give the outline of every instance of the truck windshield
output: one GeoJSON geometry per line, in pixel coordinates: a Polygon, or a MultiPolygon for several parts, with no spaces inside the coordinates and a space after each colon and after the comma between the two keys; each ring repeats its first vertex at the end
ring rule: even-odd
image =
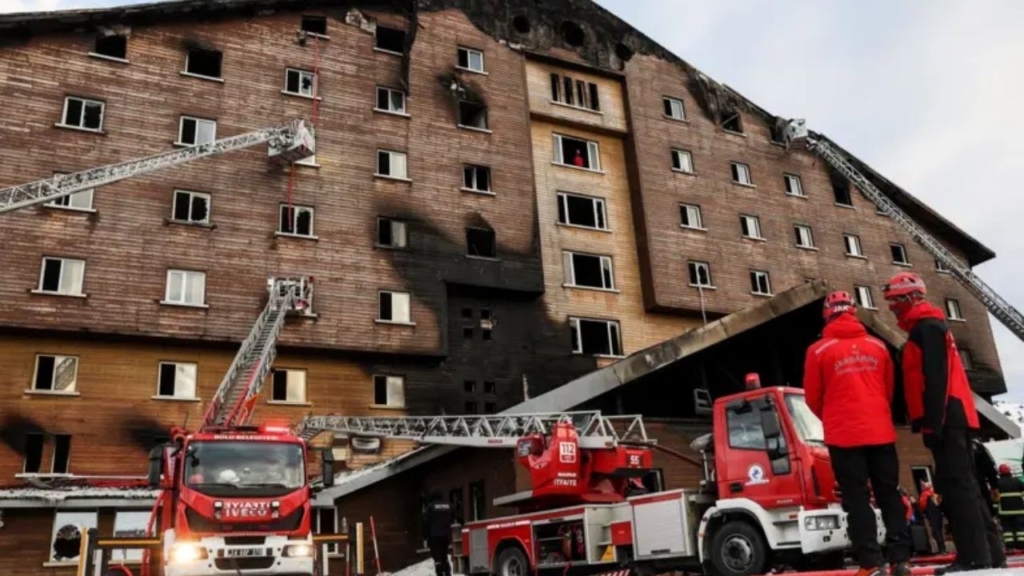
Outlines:
{"type": "Polygon", "coordinates": [[[806,443],[824,444],[824,432],[822,423],[818,417],[813,413],[807,405],[804,395],[800,394],[786,394],[785,399],[788,410],[794,422],[794,426],[802,440],[806,443]]]}
{"type": "Polygon", "coordinates": [[[287,443],[240,441],[196,441],[188,445],[184,475],[187,485],[203,492],[224,496],[235,494],[272,496],[281,495],[304,486],[305,477],[303,453],[300,445],[287,443]]]}

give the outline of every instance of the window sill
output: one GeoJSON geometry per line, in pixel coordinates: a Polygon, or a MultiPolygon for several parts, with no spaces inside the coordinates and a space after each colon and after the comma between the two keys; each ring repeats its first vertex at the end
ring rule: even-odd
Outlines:
{"type": "Polygon", "coordinates": [[[662,115],[664,119],[685,124],[689,124],[690,122],[689,120],[684,117],[682,118],[677,118],[663,113],[663,115],[662,115]]]}
{"type": "Polygon", "coordinates": [[[848,258],[863,260],[867,261],[867,257],[862,255],[858,255],[846,253],[845,256],[848,258]]]}
{"type": "Polygon", "coordinates": [[[165,218],[165,223],[171,225],[171,224],[176,225],[189,227],[210,229],[211,230],[216,228],[216,225],[208,222],[194,222],[169,218],[165,218]]]}
{"type": "Polygon", "coordinates": [[[123,58],[115,57],[94,52],[89,52],[87,55],[92,58],[94,58],[114,62],[124,64],[129,64],[129,60],[123,58]]]}
{"type": "Polygon", "coordinates": [[[216,141],[216,139],[210,142],[198,143],[186,143],[179,141],[175,141],[171,143],[176,147],[185,148],[194,147],[206,144],[211,144],[216,141]]]}
{"type": "Polygon", "coordinates": [[[673,173],[682,174],[684,175],[696,177],[697,175],[698,174],[694,171],[688,171],[680,169],[674,168],[671,169],[673,173]]]}
{"type": "Polygon", "coordinates": [[[713,286],[705,286],[689,283],[691,284],[688,284],[689,287],[698,289],[703,290],[717,290],[717,287],[713,286]]]}
{"type": "Polygon", "coordinates": [[[947,318],[949,321],[954,322],[962,323],[966,323],[966,319],[960,318],[947,318]]]}
{"type": "Polygon", "coordinates": [[[815,252],[819,251],[819,248],[812,246],[808,246],[794,245],[799,249],[810,251],[815,251],[815,252]]]}
{"type": "Polygon", "coordinates": [[[856,209],[853,205],[838,203],[840,202],[835,202],[834,205],[841,208],[854,210],[856,209]]]}
{"type": "Polygon", "coordinates": [[[166,301],[167,300],[160,300],[159,304],[167,306],[182,308],[209,309],[209,305],[203,304],[198,305],[166,301]]]}
{"type": "Polygon", "coordinates": [[[804,200],[808,200],[807,196],[803,194],[794,194],[786,192],[785,194],[787,197],[796,198],[804,200]]]}
{"type": "Polygon", "coordinates": [[[81,396],[81,393],[76,391],[69,392],[48,390],[26,389],[23,393],[27,395],[52,396],[56,396],[77,397],[81,396]]]}
{"type": "Polygon", "coordinates": [[[65,206],[49,204],[42,205],[47,208],[56,210],[75,213],[92,214],[97,213],[97,210],[94,208],[81,208],[69,206],[65,206]]]}
{"type": "Polygon", "coordinates": [[[624,355],[598,354],[589,354],[582,352],[574,352],[575,355],[584,356],[588,356],[596,358],[607,359],[613,359],[617,360],[622,359],[627,357],[624,355]]]}
{"type": "Polygon", "coordinates": [[[222,78],[208,76],[189,72],[185,71],[181,71],[180,74],[182,76],[194,78],[214,82],[223,83],[226,81],[222,78]]]}
{"type": "Polygon", "coordinates": [[[301,240],[305,240],[309,241],[318,242],[319,241],[319,237],[315,235],[306,235],[290,233],[279,232],[275,232],[274,235],[275,237],[284,238],[291,238],[301,240]]]}
{"type": "Polygon", "coordinates": [[[303,167],[315,169],[320,169],[322,166],[318,163],[307,163],[303,161],[294,162],[294,166],[303,167]]]}
{"type": "Polygon", "coordinates": [[[374,410],[382,410],[403,411],[406,409],[405,406],[380,405],[380,404],[370,404],[367,408],[374,410]]]}
{"type": "Polygon", "coordinates": [[[305,95],[305,94],[290,92],[286,90],[281,90],[281,94],[284,95],[299,98],[310,100],[323,101],[322,97],[318,96],[305,95]]]}
{"type": "Polygon", "coordinates": [[[938,270],[937,268],[936,273],[941,274],[948,275],[952,275],[952,272],[948,270],[938,270]]]}
{"type": "Polygon", "coordinates": [[[183,398],[168,396],[153,395],[151,398],[152,400],[172,402],[186,402],[197,403],[202,401],[198,398],[183,398]]]}
{"type": "Polygon", "coordinates": [[[58,128],[76,131],[89,133],[101,135],[106,135],[106,132],[102,129],[93,129],[77,126],[60,123],[55,123],[54,126],[58,128]]]}
{"type": "Polygon", "coordinates": [[[67,294],[56,292],[37,289],[29,290],[31,294],[46,296],[51,296],[71,298],[75,298],[84,299],[88,298],[88,294],[81,293],[77,294],[67,294]]]}
{"type": "Polygon", "coordinates": [[[375,243],[374,248],[393,251],[412,251],[408,246],[394,246],[375,243]]]}
{"type": "Polygon", "coordinates": [[[570,224],[570,223],[557,222],[556,225],[558,226],[575,229],[593,231],[605,233],[612,233],[611,229],[605,228],[601,228],[570,224]]]}
{"type": "Polygon", "coordinates": [[[747,138],[747,134],[742,132],[739,132],[723,128],[722,127],[722,131],[726,134],[727,134],[740,137],[747,138]]]}
{"type": "Polygon", "coordinates": [[[878,311],[879,309],[878,307],[874,306],[861,306],[861,308],[866,310],[873,311],[878,311]]]}
{"type": "Polygon", "coordinates": [[[913,266],[911,263],[907,262],[895,262],[895,261],[891,263],[895,266],[903,267],[908,268],[912,268],[913,266]]]}
{"type": "Polygon", "coordinates": [[[577,170],[599,174],[605,174],[605,172],[601,170],[597,170],[590,168],[583,167],[570,164],[561,163],[552,161],[552,164],[556,166],[577,170]]]}
{"type": "Polygon", "coordinates": [[[500,258],[496,257],[484,256],[465,254],[465,258],[469,259],[485,261],[499,262],[500,258]]]}
{"type": "Polygon", "coordinates": [[[610,289],[577,285],[563,284],[562,288],[585,290],[589,291],[610,293],[617,294],[621,293],[621,291],[617,289],[610,289]]]}
{"type": "Polygon", "coordinates": [[[770,298],[774,296],[773,294],[767,293],[750,292],[751,295],[759,297],[770,298]]]}
{"type": "Polygon", "coordinates": [[[41,565],[45,568],[72,567],[76,567],[80,565],[76,562],[64,562],[52,561],[50,562],[46,562],[41,565]]]}
{"type": "Polygon", "coordinates": [[[381,48],[375,46],[372,51],[394,56],[404,57],[404,52],[398,52],[381,48]]]}
{"type": "Polygon", "coordinates": [[[417,326],[415,322],[411,322],[395,321],[389,320],[375,319],[375,323],[381,325],[400,326],[413,327],[417,326]]]}
{"type": "Polygon", "coordinates": [[[742,239],[757,242],[767,242],[767,240],[766,239],[762,237],[742,236],[742,239]]]}
{"type": "Polygon", "coordinates": [[[576,110],[602,116],[605,114],[602,111],[580,106],[565,103],[553,100],[549,102],[554,105],[576,110]]]}
{"type": "MultiPolygon", "coordinates": [[[[24,472],[15,474],[15,479],[30,479],[34,478],[39,479],[65,479],[72,478],[75,476],[70,473],[56,473],[34,472],[29,473],[24,472]]],[[[62,564],[59,562],[53,562],[57,564],[62,564]]],[[[73,563],[73,565],[77,565],[77,563],[73,563]]]]}
{"type": "Polygon", "coordinates": [[[490,134],[494,132],[488,128],[483,128],[466,125],[459,124],[456,126],[460,129],[475,132],[490,134]]]}
{"type": "Polygon", "coordinates": [[[399,177],[375,173],[374,177],[379,179],[390,180],[407,183],[411,183],[412,181],[411,179],[404,177],[399,177]]]}
{"type": "Polygon", "coordinates": [[[745,183],[734,181],[732,181],[732,184],[738,186],[747,188],[756,189],[756,185],[749,183],[745,183]]]}
{"type": "Polygon", "coordinates": [[[319,40],[323,40],[328,41],[330,40],[330,36],[323,34],[316,33],[303,30],[299,29],[299,33],[304,33],[308,37],[315,38],[319,40]]]}
{"type": "Polygon", "coordinates": [[[305,407],[310,407],[313,405],[308,402],[286,401],[273,400],[269,400],[265,403],[269,405],[282,406],[305,407]]]}
{"type": "Polygon", "coordinates": [[[485,76],[489,76],[488,72],[481,70],[477,70],[469,68],[459,66],[455,66],[455,69],[462,71],[485,76]]]}
{"type": "Polygon", "coordinates": [[[459,189],[462,192],[480,195],[487,196],[496,196],[496,193],[492,191],[487,191],[463,187],[459,189]]]}
{"type": "Polygon", "coordinates": [[[409,119],[411,116],[410,114],[403,112],[399,112],[378,108],[376,107],[372,110],[376,113],[384,114],[394,116],[396,116],[409,119]]]}

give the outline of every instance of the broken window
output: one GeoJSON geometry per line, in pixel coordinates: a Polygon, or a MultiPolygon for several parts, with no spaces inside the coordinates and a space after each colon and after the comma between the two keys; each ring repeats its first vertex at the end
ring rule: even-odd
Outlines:
{"type": "Polygon", "coordinates": [[[802,183],[800,177],[792,174],[785,174],[784,179],[786,191],[787,194],[793,196],[803,197],[804,195],[802,188],[802,183]]]}
{"type": "Polygon", "coordinates": [[[705,262],[695,261],[688,262],[689,284],[696,287],[712,287],[712,281],[709,264],[705,262]]]}
{"type": "Polygon", "coordinates": [[[272,392],[271,400],[276,402],[297,403],[305,403],[306,399],[306,371],[293,369],[274,369],[272,372],[272,392]]]}
{"type": "Polygon", "coordinates": [[[158,366],[158,385],[157,396],[163,398],[196,399],[197,375],[197,364],[181,362],[160,362],[158,366]]]}
{"type": "Polygon", "coordinates": [[[954,299],[946,299],[945,303],[948,320],[964,320],[958,300],[954,299]]]}
{"type": "Polygon", "coordinates": [[[476,381],[466,380],[468,381],[464,381],[464,391],[468,393],[476,393],[476,381]]]}
{"type": "Polygon", "coordinates": [[[488,117],[488,111],[487,107],[481,104],[467,101],[459,101],[459,120],[458,125],[461,127],[472,128],[482,130],[489,130],[488,117]]]}
{"type": "Polygon", "coordinates": [[[49,257],[44,257],[42,261],[38,291],[48,293],[62,295],[82,295],[84,275],[85,261],[76,259],[49,257]]]}
{"type": "Polygon", "coordinates": [[[873,296],[870,287],[859,285],[854,285],[854,293],[855,303],[859,306],[866,309],[876,309],[873,300],[873,296]]]}
{"type": "Polygon", "coordinates": [[[597,171],[601,170],[598,143],[555,134],[553,138],[554,146],[554,162],[558,164],[577,167],[597,171]]]}
{"type": "Polygon", "coordinates": [[[463,170],[464,176],[463,190],[478,192],[491,192],[491,171],[490,167],[475,165],[465,165],[463,170]]]}
{"type": "Polygon", "coordinates": [[[65,98],[64,108],[61,125],[91,131],[102,131],[105,103],[101,101],[69,96],[65,98]]]}
{"type": "Polygon", "coordinates": [[[284,91],[288,94],[302,96],[312,98],[316,96],[316,76],[313,72],[298,69],[286,68],[285,87],[284,91]]]}
{"type": "Polygon", "coordinates": [[[678,149],[674,149],[671,151],[672,159],[672,166],[673,170],[680,172],[688,173],[692,174],[694,172],[693,165],[692,156],[689,151],[678,149]]]}
{"type": "Polygon", "coordinates": [[[615,321],[597,320],[577,318],[570,318],[571,340],[573,352],[577,354],[585,354],[601,356],[622,356],[619,324],[615,321]]]}
{"type": "Polygon", "coordinates": [[[771,291],[769,273],[765,271],[751,270],[750,274],[751,290],[752,294],[770,296],[772,292],[771,291]]]}
{"type": "Polygon", "coordinates": [[[97,55],[120,60],[125,60],[127,56],[127,37],[124,35],[115,35],[103,35],[96,38],[92,55],[97,55]]]}
{"type": "Polygon", "coordinates": [[[975,368],[971,352],[967,348],[958,348],[958,352],[962,365],[965,370],[974,370],[975,368]]]}
{"type": "Polygon", "coordinates": [[[570,252],[566,251],[563,255],[563,262],[565,278],[567,286],[585,287],[609,290],[614,289],[614,283],[611,257],[570,252]]]}
{"type": "Polygon", "coordinates": [[[222,54],[220,51],[195,48],[191,48],[187,50],[185,72],[189,74],[205,77],[214,78],[221,78],[222,70],[222,54]]]}
{"type": "Polygon", "coordinates": [[[680,209],[681,227],[702,230],[703,230],[702,215],[700,205],[680,204],[680,209]]]}
{"type": "Polygon", "coordinates": [[[385,87],[378,86],[376,90],[376,110],[398,114],[406,114],[406,95],[403,91],[385,87]]]}
{"type": "Polygon", "coordinates": [[[742,233],[744,237],[754,239],[762,239],[759,218],[755,216],[745,215],[740,215],[741,227],[742,233]]]}
{"type": "Polygon", "coordinates": [[[608,229],[604,199],[565,193],[557,193],[558,207],[558,223],[574,226],[603,230],[608,229]]]}
{"type": "Polygon", "coordinates": [[[385,27],[377,25],[375,34],[376,38],[376,49],[387,52],[398,54],[405,54],[406,31],[385,27]]]}
{"type": "Polygon", "coordinates": [[[56,434],[54,437],[54,451],[51,466],[51,473],[56,474],[69,474],[71,439],[71,435],[63,434],[56,434]]]}
{"type": "Polygon", "coordinates": [[[374,383],[374,404],[378,406],[396,408],[401,408],[405,406],[404,397],[404,377],[395,375],[374,375],[373,379],[374,383]]]}
{"type": "Polygon", "coordinates": [[[379,294],[379,301],[378,320],[382,322],[398,323],[411,324],[410,296],[408,293],[381,291],[379,294]]]}
{"type": "Polygon", "coordinates": [[[314,237],[314,208],[306,206],[301,206],[281,204],[279,210],[279,226],[278,233],[282,234],[307,237],[314,237]]]}
{"type": "Polygon", "coordinates": [[[731,111],[723,114],[722,128],[726,131],[743,134],[743,129],[740,114],[736,111],[731,111]]]}
{"type": "Polygon", "coordinates": [[[735,162],[731,163],[732,176],[733,182],[743,185],[751,186],[753,185],[750,173],[749,166],[743,163],[735,162]]]}
{"type": "Polygon", "coordinates": [[[467,228],[466,232],[468,255],[489,258],[496,258],[496,236],[494,231],[480,228],[467,228]]]}
{"type": "Polygon", "coordinates": [[[496,383],[493,381],[484,381],[484,393],[491,394],[496,394],[496,383]]]}
{"type": "Polygon", "coordinates": [[[187,306],[205,306],[205,284],[206,276],[205,272],[169,269],[167,275],[165,298],[163,303],[187,306]]]}
{"type": "Polygon", "coordinates": [[[599,92],[598,87],[595,83],[578,80],[552,73],[551,77],[552,101],[570,106],[596,111],[600,111],[599,92]]]}
{"type": "Polygon", "coordinates": [[[22,473],[27,474],[37,474],[41,472],[43,450],[44,446],[44,435],[40,433],[26,433],[24,437],[25,439],[23,468],[22,473]]]}
{"type": "Polygon", "coordinates": [[[844,243],[847,256],[863,257],[860,240],[858,236],[846,234],[844,234],[844,243]]]}
{"type": "Polygon", "coordinates": [[[378,218],[378,226],[377,245],[382,247],[395,248],[404,248],[408,246],[407,231],[407,223],[403,221],[387,218],[378,218]]]}
{"type": "Polygon", "coordinates": [[[682,100],[676,98],[664,97],[663,100],[664,115],[669,118],[676,120],[685,120],[685,112],[683,102],[682,100]]]}
{"type": "Polygon", "coordinates": [[[172,220],[179,222],[188,223],[205,224],[210,222],[209,213],[211,198],[209,194],[180,190],[174,191],[174,198],[172,212],[172,220]]]}
{"type": "Polygon", "coordinates": [[[190,146],[211,143],[216,140],[216,129],[217,125],[216,121],[187,116],[180,116],[178,145],[190,146]]]}
{"type": "Polygon", "coordinates": [[[458,47],[458,68],[484,73],[484,55],[481,51],[469,48],[458,47]]]}
{"type": "Polygon", "coordinates": [[[407,173],[407,157],[405,153],[382,150],[378,150],[377,173],[376,175],[391,178],[404,180],[408,178],[407,173]]]}
{"type": "Polygon", "coordinates": [[[78,358],[73,356],[51,355],[37,355],[32,389],[36,391],[44,391],[70,394],[76,392],[78,358]]]}
{"type": "Polygon", "coordinates": [[[327,20],[325,16],[306,15],[302,15],[300,29],[308,33],[323,36],[327,36],[327,20]]]}
{"type": "Polygon", "coordinates": [[[814,248],[814,243],[812,230],[809,226],[797,225],[794,227],[796,238],[796,246],[803,248],[814,248]]]}
{"type": "Polygon", "coordinates": [[[908,259],[905,246],[897,243],[891,243],[890,247],[892,258],[892,262],[895,264],[908,265],[910,264],[908,259]]]}
{"type": "Polygon", "coordinates": [[[853,206],[849,183],[832,183],[835,200],[835,203],[839,205],[852,207],[853,206]]]}
{"type": "MultiPolygon", "coordinates": [[[[91,211],[93,207],[93,189],[88,189],[69,195],[57,198],[46,203],[47,206],[63,208],[74,210],[91,211]]],[[[67,174],[57,172],[53,175],[59,177],[67,174]]]]}

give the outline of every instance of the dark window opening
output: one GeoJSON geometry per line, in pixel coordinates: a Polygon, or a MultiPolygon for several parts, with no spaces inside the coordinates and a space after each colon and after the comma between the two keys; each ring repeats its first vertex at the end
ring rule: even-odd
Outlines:
{"type": "Polygon", "coordinates": [[[552,73],[550,76],[551,84],[551,95],[552,101],[559,102],[561,93],[560,84],[560,75],[552,73]]]}
{"type": "Polygon", "coordinates": [[[190,193],[183,191],[175,191],[172,219],[181,222],[204,223],[208,221],[209,217],[209,213],[208,198],[203,195],[190,193]]]}
{"type": "Polygon", "coordinates": [[[465,101],[459,102],[459,125],[469,127],[485,130],[488,129],[488,111],[486,107],[480,104],[465,101]]]}
{"type": "Polygon", "coordinates": [[[478,403],[475,401],[466,401],[464,404],[464,412],[467,414],[474,414],[478,413],[478,403]]]}
{"type": "Polygon", "coordinates": [[[473,312],[472,308],[463,308],[462,311],[462,317],[465,318],[472,318],[473,316],[473,312]]]}
{"type": "Polygon", "coordinates": [[[575,105],[575,95],[573,89],[573,82],[571,78],[565,77],[563,80],[564,87],[563,94],[563,98],[560,100],[569,105],[575,105]]]}
{"type": "Polygon", "coordinates": [[[311,208],[283,205],[280,208],[280,224],[279,232],[285,234],[291,234],[303,236],[313,236],[313,212],[311,208]]]}
{"type": "MultiPolygon", "coordinates": [[[[41,291],[58,292],[60,288],[60,281],[62,266],[62,261],[58,259],[44,259],[43,276],[41,286],[41,291]]],[[[40,357],[40,361],[44,358],[49,358],[52,366],[52,357],[40,357]]]]}
{"type": "Polygon", "coordinates": [[[527,34],[530,32],[531,26],[529,19],[523,15],[518,15],[513,18],[512,23],[513,27],[518,33],[523,34],[527,34]]]}
{"type": "Polygon", "coordinates": [[[710,269],[708,264],[703,262],[690,262],[688,266],[689,270],[689,281],[691,285],[707,287],[711,286],[712,282],[710,274],[710,269]]]}
{"type": "Polygon", "coordinates": [[[481,309],[480,314],[481,321],[482,320],[489,320],[491,317],[491,313],[489,309],[481,309]]]}
{"type": "Polygon", "coordinates": [[[468,393],[472,393],[476,392],[476,382],[474,381],[468,380],[464,382],[464,390],[468,393]]]}
{"type": "Polygon", "coordinates": [[[374,375],[374,404],[378,406],[384,406],[401,405],[401,389],[393,390],[400,395],[396,398],[391,397],[389,389],[389,380],[400,385],[402,384],[402,378],[397,376],[379,375],[374,375]]]}
{"type": "Polygon", "coordinates": [[[484,381],[484,392],[488,394],[492,394],[496,393],[496,383],[492,381],[484,381]]]}
{"type": "Polygon", "coordinates": [[[482,329],[481,333],[483,341],[488,341],[492,340],[492,329],[488,329],[484,328],[486,329],[482,329]]]}
{"type": "Polygon", "coordinates": [[[600,103],[599,98],[598,89],[597,85],[593,83],[588,83],[590,99],[589,106],[592,110],[596,111],[600,111],[600,103]]]}
{"type": "Polygon", "coordinates": [[[55,443],[53,460],[52,465],[52,473],[57,474],[67,474],[69,470],[71,439],[70,435],[59,434],[55,436],[55,443]]]}
{"type": "Polygon", "coordinates": [[[39,473],[41,469],[44,441],[44,436],[40,433],[27,433],[25,436],[25,451],[23,472],[27,474],[34,474],[39,473]]]}
{"type": "Polygon", "coordinates": [[[833,183],[833,191],[836,203],[845,206],[853,206],[849,185],[845,183],[833,183]]]}
{"type": "MultiPolygon", "coordinates": [[[[37,365],[35,381],[35,390],[52,390],[53,386],[56,358],[53,356],[39,356],[37,359],[37,365]]],[[[48,290],[45,286],[43,290],[48,290]]]]}
{"type": "Polygon", "coordinates": [[[284,370],[273,370],[272,396],[272,400],[277,401],[288,401],[288,373],[284,370]]]}
{"type": "Polygon", "coordinates": [[[405,51],[406,32],[401,30],[378,26],[376,27],[376,48],[386,51],[403,54],[405,51]]]}
{"type": "Polygon", "coordinates": [[[613,322],[592,320],[573,319],[571,324],[574,324],[572,334],[573,348],[576,353],[609,356],[621,356],[621,345],[618,324],[613,322]]]}
{"type": "Polygon", "coordinates": [[[449,491],[449,502],[451,507],[453,522],[459,525],[463,524],[465,520],[464,515],[464,507],[463,488],[456,488],[449,491]]]}
{"type": "Polygon", "coordinates": [[[408,246],[407,229],[407,223],[402,221],[395,220],[387,218],[378,218],[377,243],[378,246],[394,248],[404,248],[408,246]]]}
{"type": "Polygon", "coordinates": [[[495,231],[476,228],[467,228],[466,231],[468,254],[472,256],[477,256],[491,258],[496,258],[496,238],[495,231]]]}
{"type": "Polygon", "coordinates": [[[303,15],[301,18],[301,30],[311,33],[326,36],[327,34],[327,19],[323,16],[315,16],[303,15]]]}
{"type": "Polygon", "coordinates": [[[485,166],[471,165],[466,165],[464,168],[464,187],[468,190],[487,192],[491,191],[491,169],[485,166]]]}
{"type": "Polygon", "coordinates": [[[484,486],[483,480],[472,482],[469,486],[470,514],[470,520],[474,521],[483,519],[486,514],[486,510],[484,486]]]}
{"type": "Polygon", "coordinates": [[[561,136],[556,136],[560,149],[555,152],[560,154],[557,159],[560,163],[590,169],[598,169],[596,158],[591,158],[591,148],[596,154],[597,148],[595,143],[592,147],[587,141],[561,136]]]}
{"type": "Polygon", "coordinates": [[[908,258],[907,260],[906,250],[904,246],[900,244],[890,244],[892,259],[893,263],[902,264],[908,264],[908,258]]]}
{"type": "Polygon", "coordinates": [[[463,330],[463,335],[464,339],[470,340],[473,338],[474,334],[474,329],[470,327],[464,327],[463,330]]]}
{"type": "Polygon", "coordinates": [[[158,387],[158,395],[170,397],[176,396],[176,381],[177,365],[173,363],[162,363],[159,368],[158,387]]]}
{"type": "Polygon", "coordinates": [[[497,408],[496,403],[490,402],[484,402],[484,412],[487,414],[494,414],[497,412],[497,408]]]}
{"type": "Polygon", "coordinates": [[[94,53],[113,58],[126,59],[127,55],[127,37],[123,35],[110,35],[106,36],[100,36],[96,38],[94,49],[94,53]]]}
{"type": "Polygon", "coordinates": [[[622,42],[616,43],[615,50],[616,56],[625,62],[628,62],[635,54],[634,49],[622,42]]]}
{"type": "Polygon", "coordinates": [[[220,78],[222,73],[222,54],[220,51],[191,48],[187,52],[186,72],[207,77],[220,78]]]}
{"type": "Polygon", "coordinates": [[[559,194],[558,217],[560,223],[599,229],[606,229],[604,200],[567,194],[559,194]]]}
{"type": "Polygon", "coordinates": [[[560,27],[561,36],[566,43],[573,47],[579,47],[583,45],[585,41],[585,34],[582,28],[576,23],[569,21],[564,21],[560,27]]]}
{"type": "Polygon", "coordinates": [[[722,128],[725,130],[737,133],[743,133],[741,118],[738,112],[733,111],[723,114],[722,128]]]}

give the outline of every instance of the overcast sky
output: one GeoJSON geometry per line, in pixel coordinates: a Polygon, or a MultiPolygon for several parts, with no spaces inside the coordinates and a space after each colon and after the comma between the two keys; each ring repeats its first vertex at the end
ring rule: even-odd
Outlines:
{"type": "MultiPolygon", "coordinates": [[[[599,0],[601,4],[715,79],[728,84],[775,115],[807,119],[808,126],[827,135],[993,249],[998,257],[975,271],[1011,303],[1024,307],[1024,242],[1019,235],[1024,215],[1024,198],[1012,166],[1024,167],[1024,114],[1019,112],[1019,95],[1024,93],[1024,0],[630,0],[599,0]]],[[[1024,344],[993,319],[992,323],[1010,393],[1002,398],[1024,401],[1024,344]]],[[[98,0],[0,0],[0,12],[100,7],[129,3],[98,0]]]]}

